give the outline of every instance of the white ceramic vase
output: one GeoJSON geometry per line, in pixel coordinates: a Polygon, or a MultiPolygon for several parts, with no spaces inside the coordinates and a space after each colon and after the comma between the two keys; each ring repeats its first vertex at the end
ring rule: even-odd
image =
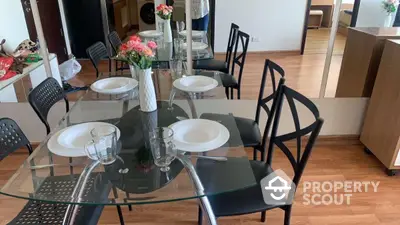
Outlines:
{"type": "Polygon", "coordinates": [[[163,28],[162,33],[163,31],[164,38],[164,42],[169,43],[171,43],[173,40],[172,35],[172,31],[171,26],[170,19],[166,19],[168,20],[162,20],[163,26],[162,26],[163,28]]]}
{"type": "Polygon", "coordinates": [[[389,13],[385,19],[384,23],[384,27],[392,27],[393,25],[394,13],[390,13],[390,15],[389,13]]]}
{"type": "Polygon", "coordinates": [[[139,95],[140,107],[141,111],[146,112],[151,112],[156,110],[157,108],[157,104],[155,91],[151,73],[152,69],[150,68],[144,70],[136,68],[136,74],[138,75],[139,81],[139,95]]]}

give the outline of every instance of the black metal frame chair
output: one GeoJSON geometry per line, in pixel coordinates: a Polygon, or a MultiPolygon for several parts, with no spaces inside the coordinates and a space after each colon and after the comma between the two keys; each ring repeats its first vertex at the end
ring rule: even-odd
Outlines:
{"type": "MultiPolygon", "coordinates": [[[[113,56],[116,56],[118,53],[119,49],[122,44],[122,42],[117,32],[115,30],[108,35],[108,39],[113,49],[113,56]]],[[[115,62],[116,70],[119,71],[128,70],[130,66],[121,61],[115,60],[115,62]]]]}
{"type": "MultiPolygon", "coordinates": [[[[8,225],[25,224],[59,224],[60,220],[62,223],[67,206],[66,204],[58,204],[44,203],[37,201],[30,200],[14,219],[8,225]]],[[[29,141],[16,122],[9,118],[0,118],[0,161],[22,147],[26,147],[30,155],[33,152],[32,147],[29,141]]],[[[45,194],[51,191],[57,190],[67,198],[69,198],[70,194],[64,192],[71,182],[77,181],[77,175],[72,181],[70,176],[52,176],[45,178],[45,180],[38,189],[37,194],[45,194]]],[[[77,218],[77,224],[97,224],[104,206],[84,206],[79,208],[80,212],[77,218]]],[[[86,192],[90,192],[89,188],[86,192]]],[[[103,193],[106,197],[107,193],[103,193]]]]}
{"type": "MultiPolygon", "coordinates": [[[[268,205],[264,202],[261,190],[260,183],[261,179],[265,178],[274,171],[271,167],[275,147],[278,147],[285,155],[289,161],[294,171],[293,183],[297,186],[301,178],[316,140],[323,124],[323,119],[320,118],[318,109],[312,101],[294,90],[289,88],[284,85],[280,85],[274,102],[270,111],[275,115],[269,117],[266,126],[266,131],[273,121],[273,125],[268,147],[268,156],[266,162],[262,161],[250,161],[252,169],[258,185],[238,191],[218,195],[209,197],[210,203],[216,217],[231,216],[261,212],[261,221],[265,223],[266,217],[266,211],[272,209],[279,208],[285,211],[284,224],[289,225],[291,216],[292,204],[288,205],[268,205]],[[294,123],[295,131],[281,135],[277,135],[284,98],[286,98],[294,123]],[[301,127],[300,121],[295,100],[301,105],[307,108],[313,115],[315,119],[312,123],[304,127],[301,127]],[[297,144],[295,154],[293,154],[285,143],[294,139],[297,144]],[[310,135],[303,151],[302,149],[302,138],[309,134],[310,135]]],[[[267,136],[264,136],[262,144],[264,152],[266,150],[267,136]]],[[[202,224],[202,211],[199,209],[199,224],[202,224]]],[[[289,194],[293,196],[297,190],[291,190],[289,194]]]]}
{"type": "MultiPolygon", "coordinates": [[[[272,115],[269,107],[267,104],[274,100],[276,95],[279,84],[278,85],[279,80],[285,76],[285,73],[282,67],[281,67],[272,61],[266,58],[262,76],[255,117],[255,120],[239,117],[234,117],[239,130],[242,142],[245,147],[250,147],[254,148],[253,156],[253,160],[257,160],[257,151],[261,151],[261,159],[265,159],[265,151],[261,150],[263,149],[261,145],[262,139],[261,133],[259,128],[259,124],[261,109],[264,109],[268,117],[272,115]],[[268,96],[264,98],[265,88],[268,79],[272,86],[272,92],[268,96]],[[278,72],[279,77],[275,77],[278,72]]],[[[218,121],[224,121],[224,119],[221,119],[227,115],[219,114],[206,113],[201,115],[201,118],[213,120],[218,121]]],[[[269,130],[264,130],[264,136],[268,135],[269,130]]]]}
{"type": "Polygon", "coordinates": [[[220,74],[222,81],[223,85],[226,89],[226,94],[228,99],[233,99],[233,89],[237,89],[237,98],[240,99],[241,89],[241,84],[244,66],[245,64],[250,37],[248,34],[243,32],[239,30],[237,33],[237,35],[234,53],[233,60],[230,73],[229,74],[225,73],[224,74],[220,74]],[[237,65],[239,67],[238,80],[234,77],[235,73],[235,69],[237,65]],[[238,51],[239,43],[240,42],[242,51],[239,55],[238,51]]]}
{"type": "Polygon", "coordinates": [[[54,104],[63,99],[64,99],[66,107],[66,114],[69,110],[69,102],[65,94],[63,89],[55,78],[50,77],[46,79],[42,82],[30,92],[28,96],[28,100],[30,104],[42,122],[46,127],[47,134],[49,134],[51,130],[50,131],[50,126],[47,120],[48,113],[54,104]]]}
{"type": "Polygon", "coordinates": [[[111,59],[108,51],[104,43],[100,42],[97,42],[86,49],[86,52],[96,71],[96,77],[100,76],[99,75],[99,70],[98,65],[102,59],[108,59],[109,63],[109,72],[111,72],[111,59]]]}
{"type": "Polygon", "coordinates": [[[203,60],[199,60],[195,61],[193,65],[194,69],[207,70],[212,70],[219,71],[225,73],[229,73],[232,55],[236,40],[237,31],[239,30],[239,26],[231,22],[231,26],[226,53],[225,61],[216,60],[216,59],[203,60]]]}

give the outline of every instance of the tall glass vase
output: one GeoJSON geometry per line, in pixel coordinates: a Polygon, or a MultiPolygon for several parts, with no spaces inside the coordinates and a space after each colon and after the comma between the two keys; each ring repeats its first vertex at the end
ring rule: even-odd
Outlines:
{"type": "Polygon", "coordinates": [[[163,32],[163,36],[164,42],[169,43],[171,43],[173,41],[172,36],[172,31],[170,21],[170,19],[165,20],[161,19],[160,18],[159,25],[158,23],[160,31],[163,32]]]}
{"type": "Polygon", "coordinates": [[[393,25],[394,13],[390,13],[390,15],[389,13],[385,19],[384,23],[384,27],[392,27],[393,25]]]}
{"type": "Polygon", "coordinates": [[[139,95],[140,107],[141,111],[146,112],[152,112],[156,110],[157,108],[157,104],[155,91],[151,73],[152,69],[151,68],[145,69],[137,69],[136,67],[136,74],[138,75],[139,81],[139,95]]]}

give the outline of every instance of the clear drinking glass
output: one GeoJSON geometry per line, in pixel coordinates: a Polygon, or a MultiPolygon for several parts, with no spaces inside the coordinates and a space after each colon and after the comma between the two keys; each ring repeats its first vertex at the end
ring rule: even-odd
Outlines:
{"type": "Polygon", "coordinates": [[[150,132],[150,144],[153,157],[155,165],[159,167],[161,171],[166,172],[170,170],[169,166],[176,156],[176,150],[174,145],[172,141],[173,139],[173,130],[169,128],[159,127],[161,128],[156,128],[150,132]]]}
{"type": "Polygon", "coordinates": [[[177,79],[182,77],[183,64],[182,60],[178,58],[179,59],[173,59],[169,61],[170,71],[173,78],[177,79]]]}
{"type": "Polygon", "coordinates": [[[183,39],[179,38],[174,38],[174,46],[175,58],[181,58],[182,52],[183,39]]]}
{"type": "Polygon", "coordinates": [[[95,142],[96,141],[92,140],[90,141],[85,145],[84,149],[86,154],[90,159],[94,160],[98,160],[97,153],[96,154],[95,142]]]}
{"type": "Polygon", "coordinates": [[[176,25],[178,33],[184,30],[185,30],[185,22],[183,21],[176,21],[176,25]]]}
{"type": "Polygon", "coordinates": [[[96,153],[97,159],[98,160],[99,160],[101,164],[107,165],[112,163],[116,160],[117,152],[117,131],[115,127],[111,126],[100,126],[96,128],[94,128],[91,132],[91,134],[93,138],[93,145],[96,153]]]}

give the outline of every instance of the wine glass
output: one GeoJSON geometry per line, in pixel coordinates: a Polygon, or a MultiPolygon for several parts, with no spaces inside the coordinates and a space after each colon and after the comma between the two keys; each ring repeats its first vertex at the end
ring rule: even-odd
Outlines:
{"type": "Polygon", "coordinates": [[[161,171],[166,172],[170,170],[169,166],[176,157],[177,152],[175,146],[172,141],[173,139],[173,130],[169,128],[159,127],[150,132],[150,144],[153,157],[155,165],[159,167],[161,171]]]}

